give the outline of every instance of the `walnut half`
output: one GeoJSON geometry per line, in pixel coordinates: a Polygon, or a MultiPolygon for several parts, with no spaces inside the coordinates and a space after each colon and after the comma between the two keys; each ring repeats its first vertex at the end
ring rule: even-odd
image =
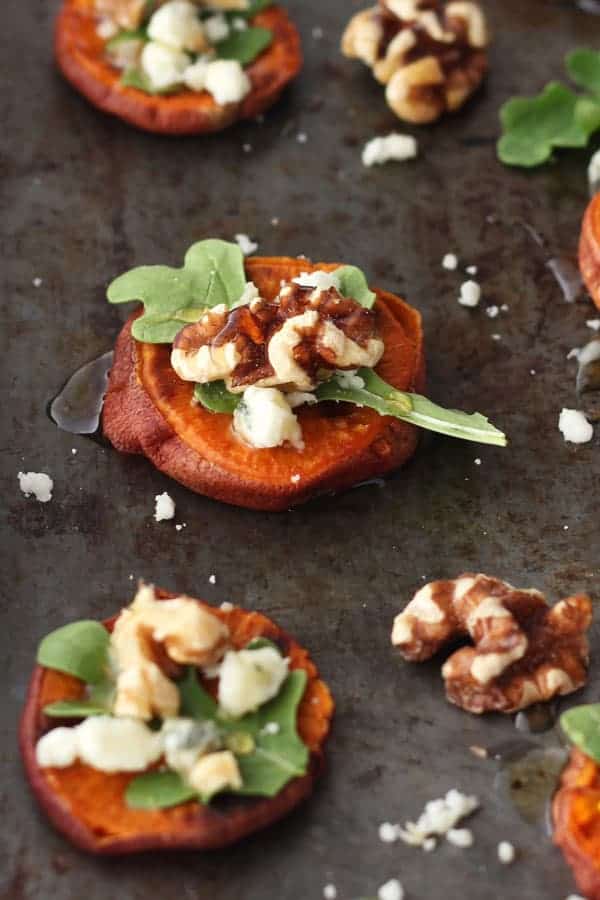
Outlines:
{"type": "Polygon", "coordinates": [[[486,49],[489,39],[485,17],[478,3],[464,0],[380,0],[380,4],[357,13],[350,21],[343,35],[341,49],[346,57],[359,59],[371,68],[376,79],[386,86],[386,100],[394,112],[403,120],[417,124],[435,122],[445,111],[454,111],[464,104],[481,83],[487,69],[486,49]]]}
{"type": "Polygon", "coordinates": [[[518,590],[506,582],[480,574],[465,574],[454,580],[432,582],[421,589],[394,622],[391,641],[408,661],[422,661],[430,658],[449,642],[458,638],[470,637],[474,646],[463,647],[450,656],[441,669],[449,701],[472,713],[491,711],[511,713],[535,703],[573,692],[582,686],[587,679],[588,645],[585,635],[592,621],[591,600],[585,595],[575,595],[549,607],[543,595],[535,590],[518,590]]]}

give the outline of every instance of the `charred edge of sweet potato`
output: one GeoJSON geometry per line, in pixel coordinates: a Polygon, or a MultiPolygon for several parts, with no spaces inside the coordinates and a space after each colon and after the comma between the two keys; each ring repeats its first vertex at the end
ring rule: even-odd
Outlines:
{"type": "MultiPolygon", "coordinates": [[[[124,327],[117,341],[114,367],[110,378],[102,419],[104,434],[119,451],[145,454],[158,469],[196,492],[220,501],[262,511],[282,511],[307,501],[322,493],[344,490],[364,480],[387,474],[403,465],[413,455],[418,443],[418,428],[390,417],[378,417],[382,428],[372,443],[353,455],[342,454],[334,466],[328,465],[316,474],[296,482],[274,483],[261,478],[255,467],[243,476],[207,459],[181,439],[157,408],[136,375],[136,343],[131,336],[131,326],[134,316],[124,327]]],[[[421,392],[425,390],[425,364],[420,314],[395,296],[384,291],[377,291],[378,298],[400,324],[413,349],[410,373],[405,382],[395,384],[398,389],[421,392]]],[[[283,278],[291,266],[308,270],[337,268],[337,264],[319,264],[283,258],[256,258],[247,260],[247,276],[256,279],[260,288],[260,271],[266,271],[272,280],[274,272],[283,278]]],[[[386,371],[383,376],[394,382],[386,371]]]]}
{"type": "Polygon", "coordinates": [[[57,19],[55,34],[55,53],[57,64],[66,79],[94,105],[105,112],[115,115],[135,126],[151,132],[175,135],[210,133],[224,129],[239,119],[253,119],[274,104],[288,83],[298,75],[303,63],[299,33],[285,10],[279,6],[270,7],[257,15],[252,23],[273,30],[273,43],[245,69],[252,82],[252,90],[241,102],[221,106],[206,92],[183,91],[169,96],[152,95],[121,85],[119,72],[104,59],[104,42],[97,37],[95,19],[86,0],[66,0],[57,19]]]}
{"type": "Polygon", "coordinates": [[[600,193],[597,193],[588,205],[584,215],[579,244],[579,268],[586,287],[596,305],[600,308],[600,193]]]}
{"type": "MultiPolygon", "coordinates": [[[[306,775],[293,779],[275,798],[229,798],[226,808],[206,807],[192,801],[170,810],[163,810],[164,826],[159,832],[111,833],[105,830],[96,832],[72,813],[65,797],[53,791],[44,770],[37,765],[35,750],[37,740],[55,720],[48,720],[42,709],[43,681],[48,670],[36,665],[30,681],[26,702],[19,729],[19,741],[25,770],[34,794],[53,825],[78,847],[93,854],[122,855],[157,849],[217,849],[225,847],[278,820],[287,814],[311,793],[316,779],[324,769],[324,745],[328,736],[334,705],[328,687],[319,679],[317,669],[306,651],[273,622],[260,614],[235,608],[230,613],[204,605],[230,625],[234,644],[242,646],[259,633],[276,641],[290,658],[292,669],[303,668],[308,674],[307,688],[298,712],[298,730],[310,750],[309,770],[306,775]]],[[[170,599],[178,595],[158,589],[156,594],[162,599],[170,599]]],[[[108,630],[112,630],[116,616],[104,623],[108,630]]],[[[65,684],[77,683],[76,679],[65,676],[65,684]]],[[[98,793],[94,792],[93,800],[100,801],[98,793]]]]}

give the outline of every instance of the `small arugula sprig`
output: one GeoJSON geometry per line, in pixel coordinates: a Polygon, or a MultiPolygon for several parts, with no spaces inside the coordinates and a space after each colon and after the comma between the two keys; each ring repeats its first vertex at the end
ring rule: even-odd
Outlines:
{"type": "Polygon", "coordinates": [[[560,718],[560,724],[562,729],[571,742],[596,762],[600,763],[600,703],[577,706],[566,711],[560,718]]]}
{"type": "Polygon", "coordinates": [[[497,145],[498,158],[507,165],[531,168],[542,164],[550,159],[555,148],[574,148],[586,146],[592,134],[600,128],[600,52],[588,49],[579,49],[568,54],[565,61],[568,74],[575,83],[590,93],[578,94],[560,82],[550,82],[539,95],[530,98],[516,97],[505,103],[500,112],[503,133],[497,145]]]}

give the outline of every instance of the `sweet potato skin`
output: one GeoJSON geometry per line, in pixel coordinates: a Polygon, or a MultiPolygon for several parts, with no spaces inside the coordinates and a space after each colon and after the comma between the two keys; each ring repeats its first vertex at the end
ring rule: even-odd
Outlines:
{"type": "MultiPolygon", "coordinates": [[[[328,734],[335,704],[327,687],[319,678],[317,670],[308,653],[273,622],[261,614],[236,608],[227,612],[204,605],[229,625],[234,646],[243,648],[253,637],[263,636],[276,641],[290,659],[290,669],[304,669],[308,676],[307,687],[298,712],[298,730],[311,752],[308,774],[291,781],[275,798],[228,798],[225,805],[202,806],[193,801],[171,809],[152,811],[129,810],[124,801],[124,791],[133,775],[103,773],[78,763],[66,769],[41,769],[36,763],[35,748],[38,738],[58,720],[49,720],[43,713],[43,706],[58,699],[75,699],[81,695],[83,686],[77,679],[37,666],[30,681],[26,703],[20,725],[20,746],[26,774],[40,804],[56,828],[81,849],[96,854],[121,855],[157,849],[217,849],[227,846],[283,817],[311,793],[316,779],[324,767],[324,745],[328,734]]],[[[163,600],[177,596],[165,591],[156,591],[163,600]]],[[[111,631],[115,618],[104,624],[111,631]]]]}
{"type": "MultiPolygon", "coordinates": [[[[192,385],[179,380],[169,365],[169,346],[140,344],[131,337],[131,319],[119,335],[103,413],[103,432],[119,451],[145,454],[157,468],[197,492],[228,503],[258,510],[280,511],[306,501],[323,492],[340,491],[369,478],[384,475],[402,465],[415,451],[418,439],[416,428],[391,417],[381,417],[371,409],[351,407],[332,418],[319,406],[298,411],[306,446],[303,452],[285,446],[263,451],[245,447],[231,433],[231,417],[212,413],[191,405],[192,385]],[[297,473],[301,479],[290,480],[297,473]]],[[[400,390],[424,391],[424,354],[420,315],[392,294],[377,290],[376,307],[387,349],[376,371],[400,390]]],[[[338,264],[312,264],[305,260],[281,258],[258,258],[246,260],[247,278],[253,279],[267,300],[277,295],[280,281],[314,269],[334,270],[338,264]]]]}
{"type": "Polygon", "coordinates": [[[282,7],[273,6],[258,14],[252,24],[271,29],[274,35],[272,44],[245,69],[252,83],[252,90],[242,102],[220,106],[209,93],[185,90],[169,96],[149,95],[136,89],[123,86],[120,82],[120,72],[104,59],[103,42],[97,35],[93,0],[65,0],[57,20],[55,34],[55,57],[59,68],[67,80],[93,104],[104,111],[115,115],[137,127],[150,132],[177,135],[208,133],[224,129],[239,119],[254,118],[274,104],[287,84],[296,77],[302,67],[302,55],[298,31],[282,7]]]}
{"type": "Polygon", "coordinates": [[[600,308],[600,193],[596,193],[586,209],[582,225],[579,246],[579,266],[585,285],[596,305],[600,308]]]}
{"type": "Polygon", "coordinates": [[[560,847],[566,860],[572,869],[578,887],[588,900],[600,900],[600,766],[578,749],[572,749],[569,761],[562,774],[560,786],[553,800],[554,843],[560,847]]]}

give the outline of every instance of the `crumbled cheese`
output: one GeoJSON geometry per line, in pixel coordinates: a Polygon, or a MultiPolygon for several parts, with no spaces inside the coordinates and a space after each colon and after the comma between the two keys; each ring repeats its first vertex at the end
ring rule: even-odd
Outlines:
{"type": "Polygon", "coordinates": [[[198,52],[206,49],[207,43],[203,27],[199,20],[196,6],[188,0],[170,0],[155,11],[148,24],[147,31],[150,40],[166,46],[176,50],[188,50],[192,52],[198,52]]]}
{"type": "Polygon", "coordinates": [[[89,717],[73,728],[57,728],[40,738],[36,747],[36,756],[38,764],[43,767],[66,767],[72,765],[76,758],[102,772],[127,772],[142,771],[159,759],[163,752],[162,737],[160,733],[152,731],[142,722],[127,718],[117,718],[105,715],[89,717]]]}
{"type": "Polygon", "coordinates": [[[258,243],[252,241],[247,234],[240,233],[235,235],[235,240],[244,255],[252,255],[258,248],[258,243]]]}
{"type": "Polygon", "coordinates": [[[182,51],[150,40],[143,48],[140,58],[140,63],[142,70],[149,80],[153,88],[157,90],[165,90],[178,85],[184,81],[184,74],[189,67],[190,59],[188,55],[182,51]]]}
{"type": "Polygon", "coordinates": [[[355,390],[359,390],[365,387],[364,379],[356,374],[356,371],[337,371],[336,374],[338,384],[344,389],[355,390]]]}
{"type": "Polygon", "coordinates": [[[251,90],[252,86],[250,79],[238,61],[221,59],[210,63],[207,70],[205,82],[205,87],[212,95],[218,105],[241,102],[251,90]]]}
{"type": "Polygon", "coordinates": [[[244,153],[251,153],[253,149],[253,148],[252,144],[248,143],[243,143],[242,148],[244,153]]]}
{"type": "Polygon", "coordinates": [[[597,191],[600,184],[600,150],[598,150],[591,157],[588,167],[588,181],[593,191],[597,191]]]}
{"type": "Polygon", "coordinates": [[[558,426],[563,435],[565,441],[578,444],[587,442],[591,440],[593,436],[593,427],[582,412],[573,409],[563,408],[560,414],[558,426]]]}
{"type": "Polygon", "coordinates": [[[447,832],[446,837],[447,841],[453,845],[460,848],[467,848],[472,846],[474,841],[472,831],[466,828],[464,829],[451,829],[447,832]]]}
{"type": "Polygon", "coordinates": [[[323,29],[319,26],[314,26],[312,30],[312,35],[313,39],[317,40],[321,40],[322,39],[324,34],[323,29]]]}
{"type": "Polygon", "coordinates": [[[311,273],[304,272],[300,275],[292,279],[293,283],[305,288],[312,288],[324,290],[328,290],[332,288],[339,290],[339,281],[334,272],[326,272],[321,270],[317,270],[311,273]]]}
{"type": "Polygon", "coordinates": [[[233,304],[232,308],[252,303],[253,300],[259,299],[260,293],[258,289],[254,283],[251,281],[246,283],[243,293],[238,300],[233,304]]]}
{"type": "Polygon", "coordinates": [[[587,900],[583,896],[574,894],[570,894],[566,899],[567,900],[587,900]]]}
{"type": "Polygon", "coordinates": [[[175,528],[178,532],[182,530],[183,526],[182,524],[178,523],[175,526],[175,528]]]}
{"type": "Polygon", "coordinates": [[[380,840],[385,843],[393,843],[400,839],[399,830],[400,832],[400,826],[389,822],[385,822],[380,825],[378,831],[380,840]]]}
{"type": "Polygon", "coordinates": [[[248,24],[245,19],[240,17],[236,17],[231,22],[233,29],[239,31],[243,31],[248,28],[248,24]]]}
{"type": "Polygon", "coordinates": [[[234,609],[234,605],[230,602],[229,601],[225,601],[220,604],[220,609],[225,612],[230,612],[234,609]]]}
{"type": "Polygon", "coordinates": [[[479,304],[481,297],[481,288],[479,284],[472,280],[468,280],[461,285],[458,301],[461,305],[468,307],[475,307],[479,304]]]}
{"type": "Polygon", "coordinates": [[[499,312],[500,311],[498,306],[497,305],[493,305],[488,307],[487,306],[486,313],[490,318],[495,318],[498,316],[499,312]]]}
{"type": "Polygon", "coordinates": [[[209,577],[209,583],[213,585],[216,584],[216,576],[213,574],[212,573],[209,577]]]}
{"type": "Polygon", "coordinates": [[[299,132],[297,135],[296,139],[298,143],[303,144],[307,143],[308,139],[307,133],[303,132],[299,132]]]}
{"type": "Polygon", "coordinates": [[[458,257],[453,253],[447,253],[442,260],[442,267],[449,271],[453,271],[457,269],[458,265],[458,257]]]}
{"type": "Polygon", "coordinates": [[[183,73],[182,78],[183,82],[190,90],[199,92],[204,90],[206,85],[206,78],[210,62],[206,57],[199,57],[195,62],[187,66],[183,73]]]}
{"type": "Polygon", "coordinates": [[[477,797],[464,795],[456,789],[451,789],[445,797],[428,802],[417,822],[406,822],[404,828],[399,829],[398,833],[401,840],[412,846],[422,846],[427,838],[436,835],[445,835],[462,819],[474,812],[480,806],[477,797]]]}
{"type": "Polygon", "coordinates": [[[305,404],[312,405],[316,404],[318,401],[315,395],[312,393],[300,391],[292,391],[286,394],[286,399],[292,409],[305,404]]]}
{"type": "Polygon", "coordinates": [[[475,458],[474,461],[475,465],[481,466],[480,465],[482,464],[482,460],[479,458],[475,458]]]}
{"type": "Polygon", "coordinates": [[[466,270],[467,274],[472,275],[472,276],[476,275],[478,271],[478,267],[474,265],[473,265],[466,267],[465,272],[466,270]]]}
{"type": "Polygon", "coordinates": [[[267,646],[254,650],[227,651],[219,671],[220,676],[218,694],[219,704],[225,713],[236,718],[253,711],[277,695],[288,674],[289,659],[283,657],[274,647],[267,646]]]}
{"type": "Polygon", "coordinates": [[[175,504],[173,500],[167,492],[155,496],[155,508],[154,519],[158,522],[173,519],[175,515],[175,504]]]}
{"type": "Polygon", "coordinates": [[[251,446],[261,449],[279,446],[287,441],[297,449],[302,450],[304,446],[300,424],[288,403],[284,394],[275,388],[268,388],[251,386],[245,390],[242,401],[235,410],[233,420],[233,430],[251,446]]]}
{"type": "Polygon", "coordinates": [[[437,842],[436,838],[432,837],[427,837],[423,842],[422,847],[424,851],[428,853],[434,851],[437,846],[437,842]]]}
{"type": "Polygon", "coordinates": [[[362,152],[362,161],[364,166],[368,167],[385,164],[389,161],[404,161],[415,158],[418,153],[418,145],[416,139],[411,136],[396,133],[392,133],[386,136],[374,138],[365,145],[362,152]]]}
{"type": "Polygon", "coordinates": [[[77,448],[72,448],[71,451],[72,455],[76,455],[78,451],[77,448]]]}
{"type": "Polygon", "coordinates": [[[600,358],[600,340],[594,339],[587,344],[577,352],[577,358],[580,365],[585,366],[595,361],[600,358]]]}
{"type": "Polygon", "coordinates": [[[323,889],[323,894],[324,900],[336,900],[337,896],[337,888],[332,884],[326,884],[323,889]]]}
{"type": "Polygon", "coordinates": [[[399,880],[397,879],[391,879],[380,887],[378,891],[378,900],[403,900],[404,896],[404,890],[399,880]]]}
{"type": "Polygon", "coordinates": [[[496,341],[500,341],[502,338],[501,334],[497,333],[493,333],[491,336],[492,340],[496,341]]]}
{"type": "Polygon", "coordinates": [[[216,13],[203,20],[202,23],[206,37],[211,44],[215,44],[225,39],[229,36],[230,30],[228,22],[223,13],[216,13]]]}
{"type": "Polygon", "coordinates": [[[35,277],[32,283],[34,287],[38,288],[43,284],[43,280],[39,277],[35,277]]]}
{"type": "Polygon", "coordinates": [[[28,473],[18,472],[18,477],[20,490],[28,497],[32,495],[40,502],[46,503],[52,499],[52,492],[54,485],[52,478],[45,473],[27,472],[28,473]]]}
{"type": "Polygon", "coordinates": [[[503,841],[498,844],[497,853],[498,851],[498,858],[500,862],[506,865],[510,864],[515,860],[516,852],[513,844],[507,841],[503,841]]]}
{"type": "Polygon", "coordinates": [[[600,318],[596,319],[587,320],[586,323],[587,327],[595,331],[600,331],[600,318]]]}
{"type": "Polygon", "coordinates": [[[109,19],[102,19],[98,24],[96,28],[96,33],[101,40],[107,41],[114,37],[119,31],[118,25],[109,19]]]}
{"type": "Polygon", "coordinates": [[[279,225],[279,221],[280,221],[278,217],[273,217],[271,220],[271,224],[273,227],[277,227],[279,225]]]}

